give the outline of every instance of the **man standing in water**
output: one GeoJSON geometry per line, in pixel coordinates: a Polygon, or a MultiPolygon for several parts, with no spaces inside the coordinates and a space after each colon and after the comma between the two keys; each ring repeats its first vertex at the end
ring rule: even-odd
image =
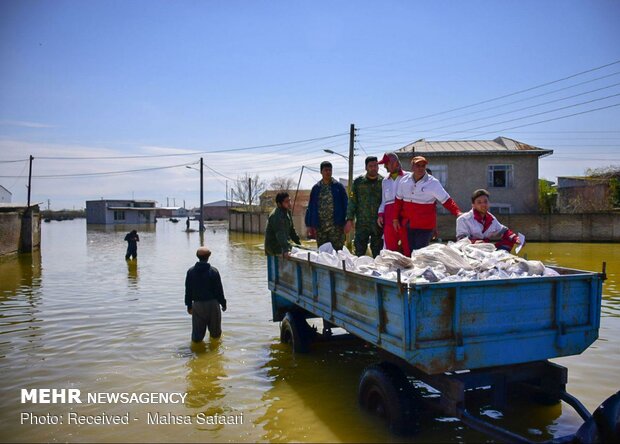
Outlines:
{"type": "Polygon", "coordinates": [[[192,341],[199,342],[203,340],[208,327],[210,338],[219,338],[222,332],[221,325],[221,311],[226,311],[227,305],[222,286],[220,275],[217,269],[208,263],[211,252],[207,247],[199,247],[196,254],[199,260],[195,265],[188,270],[185,282],[185,303],[188,312],[192,317],[192,341]]]}
{"type": "Polygon", "coordinates": [[[265,254],[272,256],[281,255],[284,257],[289,257],[292,246],[291,241],[298,245],[301,244],[299,237],[295,230],[291,214],[291,200],[288,192],[279,192],[276,196],[275,200],[277,206],[271,213],[268,218],[265,235],[265,254]]]}
{"type": "Polygon", "coordinates": [[[126,260],[128,260],[132,257],[137,260],[137,243],[140,240],[136,230],[133,230],[125,236],[124,240],[128,242],[128,245],[125,257],[126,260]]]}

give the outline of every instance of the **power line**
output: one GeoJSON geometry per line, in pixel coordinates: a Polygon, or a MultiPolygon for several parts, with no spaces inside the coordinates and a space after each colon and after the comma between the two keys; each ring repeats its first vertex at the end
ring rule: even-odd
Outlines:
{"type": "MultiPolygon", "coordinates": [[[[594,99],[587,101],[561,107],[550,110],[532,114],[503,121],[479,126],[477,127],[469,128],[468,131],[474,130],[491,126],[515,121],[537,116],[551,113],[580,106],[615,97],[620,96],[620,92],[616,94],[610,95],[603,97],[594,99]]],[[[461,132],[457,130],[449,133],[445,133],[434,137],[442,137],[461,132]]],[[[426,131],[432,131],[431,129],[426,131]]]]}
{"type": "MultiPolygon", "coordinates": [[[[165,169],[176,168],[195,164],[195,162],[189,163],[160,167],[156,167],[137,169],[105,172],[87,173],[64,174],[50,175],[33,175],[32,178],[70,178],[89,177],[98,176],[117,175],[129,173],[159,170],[165,169]]],[[[1,176],[0,177],[5,178],[9,178],[22,177],[20,176],[1,176]]]]}
{"type": "Polygon", "coordinates": [[[206,151],[196,151],[184,153],[178,153],[151,155],[108,156],[38,156],[37,159],[54,160],[110,160],[119,159],[142,158],[173,157],[196,155],[206,154],[221,153],[252,150],[256,149],[278,147],[316,141],[326,140],[347,135],[348,136],[348,132],[342,133],[314,138],[278,143],[271,144],[250,146],[237,148],[231,148],[206,151]]]}
{"type": "MultiPolygon", "coordinates": [[[[620,106],[620,103],[617,103],[607,106],[593,109],[571,114],[548,119],[540,121],[512,127],[494,131],[492,131],[496,133],[513,129],[534,125],[562,119],[579,115],[587,114],[588,113],[608,109],[613,107],[620,106]]],[[[475,137],[483,135],[489,133],[488,132],[480,133],[470,137],[475,137]]]]}
{"type": "MultiPolygon", "coordinates": [[[[520,108],[488,116],[461,122],[447,125],[440,127],[433,128],[426,131],[433,131],[457,125],[465,124],[501,116],[504,115],[522,111],[566,100],[581,96],[595,92],[607,89],[620,85],[620,82],[612,85],[581,93],[570,96],[557,99],[545,102],[538,104],[520,108]]],[[[613,95],[606,97],[614,97],[613,95]]],[[[601,99],[595,99],[598,100],[603,100],[601,99]]],[[[591,103],[589,102],[583,102],[586,103],[591,103]]]]}
{"type": "MultiPolygon", "coordinates": [[[[565,90],[610,77],[615,76],[620,74],[620,71],[614,73],[592,79],[572,85],[547,92],[505,103],[475,111],[432,121],[426,123],[429,124],[442,122],[460,117],[467,116],[508,106],[514,104],[526,101],[552,94],[565,90]]],[[[392,129],[378,129],[370,130],[370,132],[389,132],[393,133],[397,132],[403,135],[409,133],[408,129],[412,129],[413,125],[409,125],[400,128],[392,129]]],[[[549,102],[545,102],[544,104],[551,103],[549,102]]],[[[531,107],[537,106],[535,104],[531,107]]],[[[611,86],[618,85],[616,84],[611,86]]]]}
{"type": "Polygon", "coordinates": [[[363,127],[360,129],[370,129],[393,125],[404,123],[445,114],[452,112],[474,107],[483,104],[488,103],[506,98],[554,84],[579,76],[605,68],[620,63],[620,59],[613,62],[590,69],[565,77],[528,88],[500,96],[475,103],[431,114],[424,116],[393,122],[386,123],[367,127],[363,127]]]}
{"type": "Polygon", "coordinates": [[[0,163],[14,163],[23,162],[27,162],[30,160],[28,159],[20,159],[16,160],[0,160],[0,163]]]}

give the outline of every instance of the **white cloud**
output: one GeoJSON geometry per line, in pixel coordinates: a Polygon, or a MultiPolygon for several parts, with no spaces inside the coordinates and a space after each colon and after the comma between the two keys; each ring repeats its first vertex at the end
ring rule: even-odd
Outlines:
{"type": "Polygon", "coordinates": [[[56,126],[54,125],[42,123],[26,121],[8,120],[0,120],[0,126],[11,126],[15,127],[36,128],[56,128],[56,126]]]}

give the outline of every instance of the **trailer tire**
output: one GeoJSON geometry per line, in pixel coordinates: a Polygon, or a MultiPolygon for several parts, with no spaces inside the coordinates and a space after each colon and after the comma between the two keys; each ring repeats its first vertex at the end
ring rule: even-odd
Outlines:
{"type": "Polygon", "coordinates": [[[414,431],[413,420],[413,388],[402,371],[395,365],[385,362],[371,365],[365,369],[360,380],[358,391],[358,401],[361,407],[373,415],[378,417],[384,421],[392,433],[399,435],[409,434],[414,431]]]}
{"type": "Polygon", "coordinates": [[[280,330],[280,339],[281,343],[289,343],[295,353],[308,353],[309,349],[311,334],[311,330],[305,319],[298,313],[288,311],[281,323],[280,330]]]}
{"type": "Polygon", "coordinates": [[[616,443],[620,442],[620,391],[605,400],[594,412],[592,416],[597,425],[601,442],[608,443],[616,443]]]}
{"type": "Polygon", "coordinates": [[[583,444],[587,444],[620,442],[620,392],[617,393],[608,398],[597,408],[589,419],[581,426],[576,434],[577,442],[583,444]]]}

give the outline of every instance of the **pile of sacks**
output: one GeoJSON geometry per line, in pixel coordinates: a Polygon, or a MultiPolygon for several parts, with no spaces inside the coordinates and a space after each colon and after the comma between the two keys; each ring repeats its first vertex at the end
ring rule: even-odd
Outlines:
{"type": "Polygon", "coordinates": [[[331,243],[324,244],[316,251],[293,248],[291,255],[298,258],[329,266],[342,269],[344,263],[346,270],[370,276],[397,281],[397,270],[401,270],[401,282],[415,284],[434,282],[446,282],[517,278],[531,276],[558,276],[556,271],[546,267],[539,261],[526,260],[503,250],[497,250],[492,243],[471,243],[467,238],[456,242],[445,244],[435,243],[421,249],[413,251],[410,258],[394,251],[384,250],[374,259],[368,256],[358,257],[350,253],[346,247],[339,251],[335,251],[331,243]]]}

